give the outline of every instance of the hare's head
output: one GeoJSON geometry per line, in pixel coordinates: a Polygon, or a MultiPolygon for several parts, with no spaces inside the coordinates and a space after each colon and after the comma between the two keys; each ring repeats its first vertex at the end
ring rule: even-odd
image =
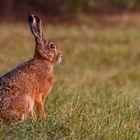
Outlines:
{"type": "Polygon", "coordinates": [[[61,62],[62,54],[60,50],[58,49],[54,43],[44,39],[42,25],[41,20],[38,16],[30,15],[29,16],[28,20],[30,29],[35,38],[36,47],[35,50],[35,56],[33,57],[40,57],[52,63],[57,63],[61,62]]]}

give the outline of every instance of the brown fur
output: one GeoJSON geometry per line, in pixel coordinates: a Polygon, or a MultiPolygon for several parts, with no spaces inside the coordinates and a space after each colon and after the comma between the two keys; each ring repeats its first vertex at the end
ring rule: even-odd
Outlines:
{"type": "Polygon", "coordinates": [[[61,52],[55,47],[54,43],[46,41],[43,36],[42,29],[41,21],[39,17],[33,15],[29,15],[29,23],[31,30],[32,33],[35,37],[36,46],[35,53],[33,59],[32,59],[25,63],[10,71],[0,78],[0,118],[6,122],[15,122],[24,120],[27,113],[29,113],[32,119],[35,119],[34,105],[36,105],[39,113],[40,117],[45,118],[44,105],[45,100],[48,95],[48,94],[52,87],[53,79],[54,75],[53,72],[53,68],[54,64],[61,60],[61,52]]]}

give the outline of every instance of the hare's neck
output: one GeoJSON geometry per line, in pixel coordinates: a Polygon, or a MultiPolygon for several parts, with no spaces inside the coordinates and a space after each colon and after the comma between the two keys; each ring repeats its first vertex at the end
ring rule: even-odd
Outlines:
{"type": "Polygon", "coordinates": [[[53,69],[54,65],[50,62],[39,57],[40,58],[34,58],[33,60],[36,67],[41,70],[44,70],[45,72],[48,71],[52,74],[53,74],[53,69]]]}
{"type": "Polygon", "coordinates": [[[54,77],[54,69],[53,71],[54,67],[51,63],[47,61],[43,61],[42,63],[43,63],[42,67],[44,70],[44,76],[45,74],[47,78],[49,76],[52,80],[54,77]]]}
{"type": "Polygon", "coordinates": [[[37,47],[35,47],[34,58],[39,58],[40,56],[38,52],[37,47]]]}

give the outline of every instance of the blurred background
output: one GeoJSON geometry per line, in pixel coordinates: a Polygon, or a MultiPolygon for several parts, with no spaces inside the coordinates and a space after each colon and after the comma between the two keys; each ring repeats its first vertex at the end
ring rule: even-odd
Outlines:
{"type": "Polygon", "coordinates": [[[30,33],[27,21],[29,13],[32,13],[40,16],[43,21],[45,38],[54,41],[63,53],[63,58],[61,63],[55,67],[55,80],[52,92],[51,93],[46,102],[46,121],[40,125],[40,122],[32,125],[26,122],[18,127],[10,128],[4,127],[0,124],[0,134],[1,138],[12,139],[16,137],[19,139],[35,139],[40,138],[41,140],[50,138],[59,139],[65,138],[76,139],[115,139],[140,139],[140,85],[140,0],[0,0],[0,76],[18,65],[32,58],[33,56],[35,43],[33,35],[30,33]]]}
{"type": "Polygon", "coordinates": [[[82,13],[84,13],[88,15],[91,14],[102,14],[109,13],[107,14],[115,13],[119,13],[125,11],[135,11],[139,10],[140,6],[140,1],[138,0],[66,0],[38,0],[40,1],[34,0],[1,0],[0,3],[0,17],[2,20],[11,18],[12,19],[22,20],[26,18],[29,13],[36,13],[48,18],[55,18],[59,19],[61,18],[69,20],[74,18],[78,18],[78,16],[82,13]]]}

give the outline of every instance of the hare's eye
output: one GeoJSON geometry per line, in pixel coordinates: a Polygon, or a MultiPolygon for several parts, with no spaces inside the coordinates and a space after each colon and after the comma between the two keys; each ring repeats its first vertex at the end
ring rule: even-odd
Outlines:
{"type": "Polygon", "coordinates": [[[50,49],[55,49],[55,45],[54,44],[50,44],[49,48],[50,46],[50,49]]]}

